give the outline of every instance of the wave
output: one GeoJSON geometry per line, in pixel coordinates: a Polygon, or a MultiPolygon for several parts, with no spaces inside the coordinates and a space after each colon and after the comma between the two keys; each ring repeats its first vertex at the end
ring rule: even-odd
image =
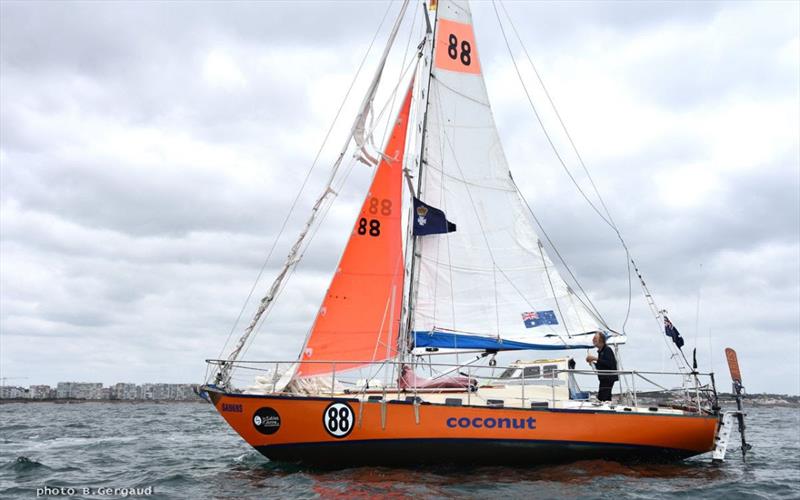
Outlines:
{"type": "Polygon", "coordinates": [[[50,468],[40,462],[25,456],[20,456],[13,460],[8,462],[0,466],[0,470],[6,471],[10,471],[18,473],[26,473],[34,471],[46,470],[50,470],[50,468]]]}

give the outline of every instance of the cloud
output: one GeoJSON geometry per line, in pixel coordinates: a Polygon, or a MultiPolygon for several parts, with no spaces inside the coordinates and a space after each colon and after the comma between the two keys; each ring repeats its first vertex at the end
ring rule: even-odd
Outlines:
{"type": "MultiPolygon", "coordinates": [[[[0,13],[0,361],[4,376],[28,376],[30,383],[55,383],[61,380],[200,381],[204,372],[203,359],[217,356],[301,185],[377,26],[389,8],[381,33],[255,291],[256,301],[274,277],[341,147],[398,5],[385,3],[279,2],[216,4],[114,2],[43,3],[1,2],[0,13]]],[[[703,364],[725,371],[720,347],[738,347],[750,391],[800,392],[800,156],[798,110],[800,33],[798,5],[784,2],[510,3],[506,6],[660,306],[667,307],[692,348],[696,342],[703,364]],[[778,364],[781,377],[767,375],[778,364]]],[[[473,4],[479,51],[498,128],[515,178],[559,250],[612,325],[621,327],[628,306],[627,259],[614,235],[575,190],[554,157],[527,104],[489,2],[473,4]]],[[[255,358],[295,358],[346,240],[372,171],[346,157],[344,169],[353,169],[320,231],[250,351],[255,358]]],[[[666,368],[663,341],[634,280],[626,366],[666,368]]],[[[571,172],[593,202],[593,191],[526,63],[521,69],[544,121],[571,172]]],[[[421,38],[420,8],[413,31],[403,28],[385,80],[395,83],[406,44],[412,51],[421,38]]],[[[525,58],[512,38],[512,50],[520,63],[525,58]]],[[[377,101],[382,105],[390,96],[383,87],[377,101]]],[[[254,308],[253,300],[242,315],[247,322],[254,308]]]]}

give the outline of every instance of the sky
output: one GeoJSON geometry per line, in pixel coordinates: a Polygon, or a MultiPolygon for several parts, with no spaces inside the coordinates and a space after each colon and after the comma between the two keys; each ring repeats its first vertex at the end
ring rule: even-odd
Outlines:
{"type": "MultiPolygon", "coordinates": [[[[255,301],[266,292],[339,151],[399,5],[385,2],[4,2],[0,2],[0,374],[11,385],[54,384],[59,381],[136,382],[202,382],[207,358],[218,358],[379,24],[377,40],[255,289],[255,301]]],[[[748,391],[800,394],[800,3],[733,2],[504,2],[506,8],[660,308],[664,307],[697,356],[701,371],[715,370],[720,389],[729,388],[723,348],[736,348],[748,391]]],[[[616,237],[589,208],[554,157],[524,95],[490,2],[472,3],[478,48],[497,125],[514,177],[566,261],[611,325],[621,329],[628,301],[626,257],[616,237]]],[[[371,171],[351,162],[352,174],[248,355],[256,359],[294,359],[298,354],[359,207],[371,171]]],[[[634,280],[624,364],[639,369],[670,369],[661,333],[634,280]]],[[[581,188],[591,189],[516,39],[510,31],[511,49],[544,122],[581,188]]],[[[421,7],[412,31],[409,18],[398,39],[401,47],[417,45],[421,7]]],[[[233,332],[237,337],[254,309],[252,299],[233,332]]],[[[386,71],[397,79],[399,60],[386,71]]]]}

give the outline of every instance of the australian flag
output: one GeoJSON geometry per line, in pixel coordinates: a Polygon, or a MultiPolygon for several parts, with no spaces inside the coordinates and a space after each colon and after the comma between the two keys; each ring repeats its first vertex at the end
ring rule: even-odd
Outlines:
{"type": "Polygon", "coordinates": [[[544,325],[557,325],[558,323],[556,315],[551,309],[547,311],[535,311],[522,313],[522,318],[526,328],[532,328],[544,325]]]}
{"type": "Polygon", "coordinates": [[[664,318],[665,330],[665,334],[670,337],[679,349],[684,345],[684,340],[677,329],[668,318],[665,314],[664,318]]]}
{"type": "Polygon", "coordinates": [[[456,231],[456,224],[447,220],[443,211],[425,204],[420,200],[414,197],[413,202],[414,215],[413,230],[413,235],[417,236],[447,233],[456,231]]]}

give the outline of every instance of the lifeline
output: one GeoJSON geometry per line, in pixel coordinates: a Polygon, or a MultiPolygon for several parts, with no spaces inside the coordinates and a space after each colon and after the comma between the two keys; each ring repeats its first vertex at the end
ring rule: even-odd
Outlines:
{"type": "Polygon", "coordinates": [[[527,423],[527,429],[536,429],[536,419],[532,417],[524,418],[498,418],[488,417],[489,418],[478,417],[471,418],[463,417],[459,418],[451,417],[446,420],[446,426],[453,428],[457,427],[466,428],[472,427],[475,428],[504,428],[525,429],[527,423]]]}

